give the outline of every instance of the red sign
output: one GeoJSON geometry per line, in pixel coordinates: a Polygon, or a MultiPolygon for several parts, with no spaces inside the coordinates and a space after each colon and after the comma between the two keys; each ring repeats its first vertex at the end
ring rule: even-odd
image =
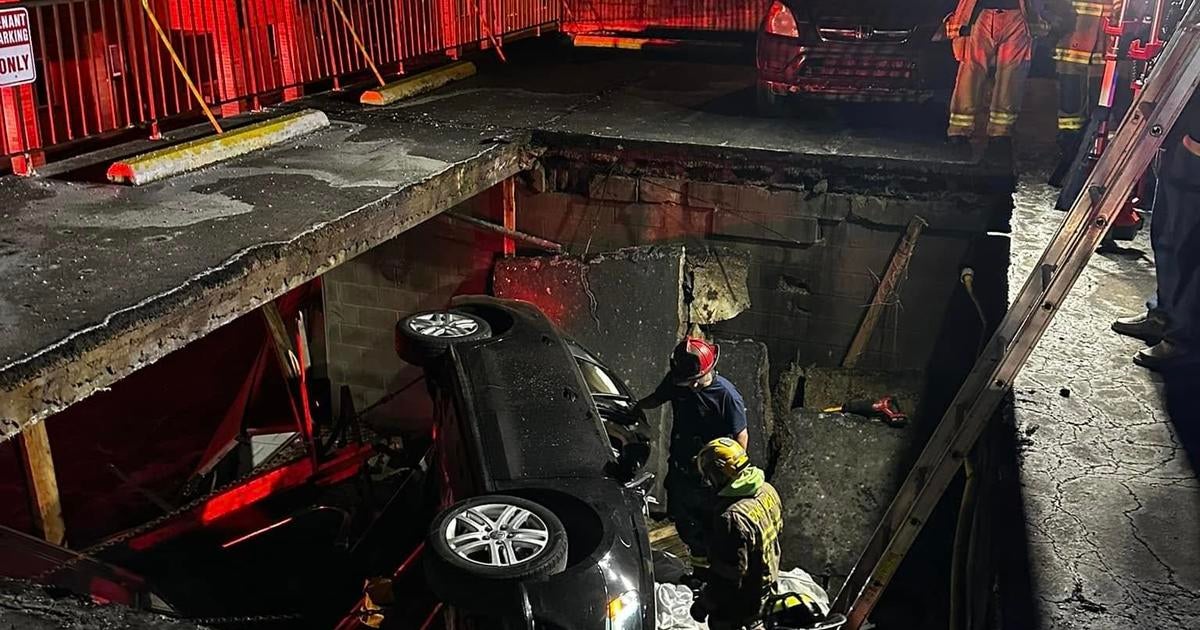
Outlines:
{"type": "Polygon", "coordinates": [[[0,9],[0,87],[9,87],[31,83],[36,80],[36,69],[28,11],[24,8],[0,9]]]}

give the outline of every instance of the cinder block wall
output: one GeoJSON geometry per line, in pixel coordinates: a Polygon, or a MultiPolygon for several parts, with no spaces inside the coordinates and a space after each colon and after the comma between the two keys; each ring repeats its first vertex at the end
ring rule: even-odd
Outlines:
{"type": "MultiPolygon", "coordinates": [[[[494,257],[501,247],[501,238],[454,222],[435,218],[330,271],[324,278],[327,338],[329,351],[329,374],[335,394],[343,384],[351,387],[356,409],[361,410],[420,374],[417,369],[400,361],[393,349],[394,327],[400,316],[417,311],[440,308],[456,295],[486,293],[494,257]]],[[[451,210],[484,217],[489,210],[486,193],[451,210]]],[[[338,399],[334,396],[335,414],[338,399]]]]}
{"type": "Polygon", "coordinates": [[[568,155],[548,154],[529,178],[518,205],[518,229],[560,242],[576,253],[655,243],[681,242],[689,249],[716,247],[744,249],[752,256],[748,282],[752,306],[740,316],[712,327],[724,337],[751,337],[768,344],[774,377],[793,360],[802,365],[837,365],[841,361],[908,221],[917,214],[929,223],[918,242],[895,307],[889,309],[858,366],[875,369],[925,369],[943,345],[964,343],[974,348],[980,324],[958,280],[963,266],[976,268],[976,289],[987,311],[998,314],[1004,308],[1007,237],[992,230],[1006,230],[1012,196],[1003,178],[965,177],[945,185],[955,174],[931,172],[887,177],[885,166],[857,177],[838,170],[805,169],[793,180],[783,181],[764,166],[757,181],[738,183],[705,181],[699,177],[717,176],[729,179],[728,173],[655,163],[634,159],[614,165],[604,152],[573,151],[568,155]],[[657,169],[675,169],[676,177],[663,177],[657,169]]]}

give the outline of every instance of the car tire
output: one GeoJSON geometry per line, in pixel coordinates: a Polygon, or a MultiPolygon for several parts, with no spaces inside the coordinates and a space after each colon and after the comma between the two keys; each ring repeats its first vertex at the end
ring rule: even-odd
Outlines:
{"type": "Polygon", "coordinates": [[[467,611],[485,614],[511,614],[520,612],[523,602],[520,584],[525,581],[546,578],[566,569],[568,544],[566,530],[554,513],[540,504],[523,498],[504,495],[483,495],[456,503],[436,516],[429,527],[424,564],[428,584],[443,603],[467,611]],[[505,515],[524,532],[524,539],[514,538],[508,547],[520,554],[515,563],[493,555],[495,530],[486,529],[497,526],[505,515]]]}
{"type": "Polygon", "coordinates": [[[476,315],[459,310],[440,310],[414,313],[397,322],[395,334],[395,350],[402,360],[415,365],[425,365],[441,356],[454,344],[486,339],[492,336],[491,328],[487,321],[476,315]]]}
{"type": "Polygon", "coordinates": [[[786,97],[773,92],[765,81],[758,81],[756,84],[756,111],[760,117],[773,118],[784,117],[787,113],[787,104],[786,97]]]}

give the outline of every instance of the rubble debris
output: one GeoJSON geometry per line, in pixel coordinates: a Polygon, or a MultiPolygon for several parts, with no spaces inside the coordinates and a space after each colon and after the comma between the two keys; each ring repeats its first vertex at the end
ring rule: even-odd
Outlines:
{"type": "Polygon", "coordinates": [[[101,605],[72,594],[60,594],[28,582],[0,578],[0,626],[8,630],[90,630],[98,628],[135,630],[203,630],[204,626],[114,604],[101,605]]]}
{"type": "Polygon", "coordinates": [[[690,276],[692,288],[689,309],[689,321],[694,324],[707,325],[731,319],[751,307],[748,286],[748,272],[750,265],[750,253],[745,251],[725,248],[710,248],[703,252],[692,252],[687,255],[687,271],[690,276]]]}

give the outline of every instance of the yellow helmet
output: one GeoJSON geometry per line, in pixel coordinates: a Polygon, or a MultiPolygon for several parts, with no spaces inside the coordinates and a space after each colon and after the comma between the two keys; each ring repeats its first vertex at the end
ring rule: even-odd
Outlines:
{"type": "Polygon", "coordinates": [[[704,480],[711,486],[718,489],[724,488],[727,484],[734,480],[743,469],[750,464],[749,458],[742,446],[736,441],[727,437],[721,437],[708,442],[701,450],[696,458],[696,464],[704,480]]]}

